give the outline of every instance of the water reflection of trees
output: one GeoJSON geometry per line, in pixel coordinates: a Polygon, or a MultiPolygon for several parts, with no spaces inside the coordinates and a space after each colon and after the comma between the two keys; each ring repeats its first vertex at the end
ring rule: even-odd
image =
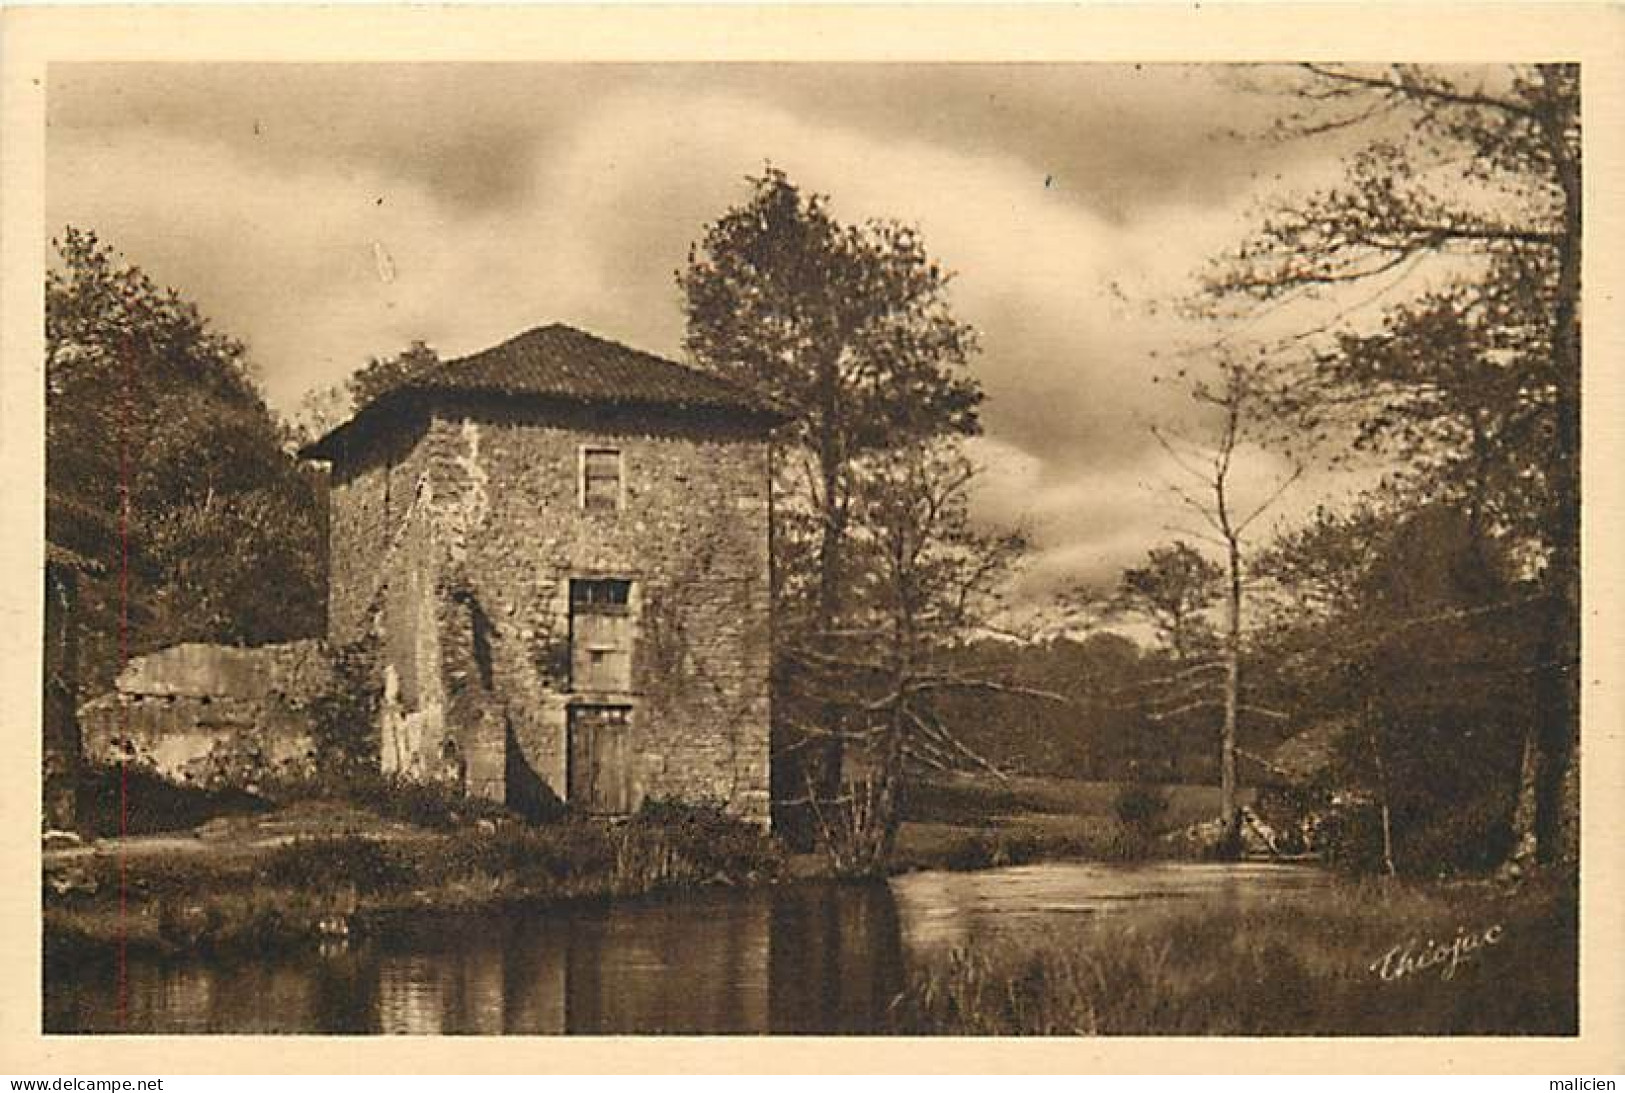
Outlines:
{"type": "Polygon", "coordinates": [[[65,1000],[115,995],[101,973],[52,976],[51,1025],[57,1031],[383,1033],[388,1034],[833,1033],[882,1031],[886,1011],[900,987],[902,954],[897,911],[885,885],[801,885],[779,889],[691,894],[678,899],[546,911],[519,909],[412,926],[400,934],[325,953],[305,953],[246,964],[131,962],[126,1026],[112,1005],[88,1007],[65,1000]]]}

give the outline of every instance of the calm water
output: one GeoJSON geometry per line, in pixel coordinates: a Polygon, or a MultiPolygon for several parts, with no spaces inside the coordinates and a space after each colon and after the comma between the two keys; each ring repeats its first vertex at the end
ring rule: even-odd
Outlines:
{"type": "Polygon", "coordinates": [[[869,1033],[886,1031],[886,1011],[910,965],[955,947],[1044,930],[1063,943],[1068,931],[1090,929],[1101,917],[1131,914],[1185,900],[1232,902],[1280,897],[1328,883],[1314,870],[1280,866],[1169,864],[1128,867],[1053,863],[973,873],[920,872],[875,885],[806,884],[743,892],[714,891],[668,899],[548,910],[508,910],[437,918],[395,935],[334,949],[247,960],[129,960],[121,1017],[116,969],[108,965],[47,970],[45,1021],[47,1032],[392,1033],[544,1034],[561,1033],[869,1033]]]}

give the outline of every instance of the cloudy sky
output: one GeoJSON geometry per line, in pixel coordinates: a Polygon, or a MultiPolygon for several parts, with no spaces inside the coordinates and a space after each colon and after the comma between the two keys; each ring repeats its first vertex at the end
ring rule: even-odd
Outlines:
{"type": "MultiPolygon", "coordinates": [[[[333,384],[364,361],[423,339],[447,357],[478,350],[534,326],[561,320],[665,355],[680,356],[683,316],[674,276],[705,224],[748,195],[747,177],[771,160],[805,188],[828,193],[841,220],[889,217],[917,223],[932,253],[954,271],[953,305],[983,336],[975,371],[987,392],[978,513],[985,521],[1025,524],[1038,545],[1021,588],[1031,601],[1072,583],[1108,581],[1181,522],[1161,483],[1173,472],[1148,433],[1148,422],[1187,414],[1189,400],[1151,379],[1206,333],[1183,324],[1166,307],[1209,256],[1238,241],[1257,201],[1331,179],[1341,150],[1314,143],[1271,144],[1238,135],[1266,124],[1276,104],[1221,69],[1072,65],[493,65],[345,66],[55,65],[48,95],[47,227],[89,226],[161,282],[196,300],[220,328],[246,341],[270,403],[291,414],[307,391],[333,384]]],[[[1250,485],[1264,490],[1277,467],[1263,456],[1249,463],[1250,485]]],[[[1297,489],[1286,511],[1302,511],[1325,491],[1319,484],[1297,489]]]]}

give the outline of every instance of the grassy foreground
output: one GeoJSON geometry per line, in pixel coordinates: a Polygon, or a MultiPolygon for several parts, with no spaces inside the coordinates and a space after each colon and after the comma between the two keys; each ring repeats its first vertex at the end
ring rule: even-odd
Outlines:
{"type": "Polygon", "coordinates": [[[1131,923],[1094,925],[1076,932],[948,953],[912,973],[893,1013],[900,1033],[968,1035],[1574,1035],[1577,1030],[1577,893],[1572,881],[1549,878],[1512,894],[1480,884],[1446,887],[1351,883],[1309,898],[1241,908],[1203,903],[1199,909],[1167,912],[1131,923]]]}

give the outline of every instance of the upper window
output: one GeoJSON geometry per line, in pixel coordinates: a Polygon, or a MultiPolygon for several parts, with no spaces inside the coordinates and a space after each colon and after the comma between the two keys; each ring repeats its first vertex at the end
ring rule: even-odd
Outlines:
{"type": "Polygon", "coordinates": [[[579,610],[585,607],[624,607],[629,603],[631,584],[629,579],[606,578],[602,579],[570,579],[569,586],[572,609],[579,610]]]}
{"type": "Polygon", "coordinates": [[[632,686],[631,665],[633,637],[633,621],[630,615],[630,579],[571,579],[569,583],[571,643],[571,688],[579,692],[629,692],[632,686]]]}
{"type": "Polygon", "coordinates": [[[600,447],[582,448],[580,497],[582,509],[592,511],[614,511],[621,507],[623,490],[621,453],[619,449],[600,447]]]}

